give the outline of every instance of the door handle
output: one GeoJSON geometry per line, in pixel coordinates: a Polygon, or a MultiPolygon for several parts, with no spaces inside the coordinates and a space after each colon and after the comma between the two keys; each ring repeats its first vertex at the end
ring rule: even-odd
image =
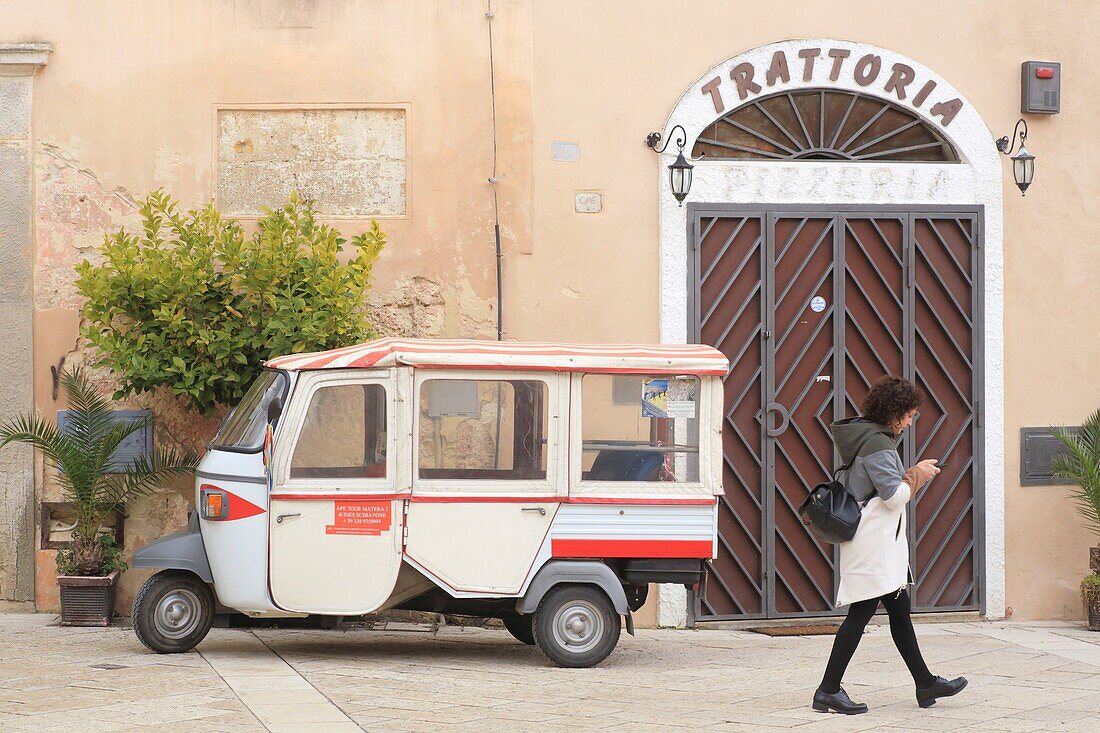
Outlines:
{"type": "Polygon", "coordinates": [[[282,523],[284,519],[301,516],[301,513],[290,513],[288,514],[281,514],[276,517],[276,522],[280,524],[282,523]]]}
{"type": "Polygon", "coordinates": [[[541,507],[525,507],[520,510],[523,512],[538,512],[541,516],[545,516],[546,512],[545,508],[541,507]]]}
{"type": "Polygon", "coordinates": [[[784,406],[778,403],[772,402],[767,405],[765,409],[767,413],[777,412],[780,417],[780,424],[774,427],[767,425],[767,435],[770,437],[777,437],[787,430],[790,422],[790,415],[784,406]]]}

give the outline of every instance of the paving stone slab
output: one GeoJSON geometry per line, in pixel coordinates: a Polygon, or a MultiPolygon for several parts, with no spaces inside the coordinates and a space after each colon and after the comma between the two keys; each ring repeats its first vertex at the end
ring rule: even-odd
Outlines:
{"type": "Polygon", "coordinates": [[[967,676],[971,685],[961,694],[924,711],[916,706],[913,687],[885,626],[873,626],[864,637],[844,682],[851,695],[871,705],[869,714],[851,717],[816,713],[809,705],[833,642],[830,637],[772,638],[738,630],[644,630],[635,637],[623,636],[619,648],[600,666],[585,671],[553,668],[537,650],[517,643],[503,629],[384,625],[327,631],[216,629],[194,654],[158,655],[147,652],[127,629],[58,628],[50,615],[0,614],[0,729],[5,733],[54,731],[104,733],[170,730],[176,733],[403,731],[545,732],[562,730],[693,731],[972,731],[1099,733],[1100,722],[1100,637],[1065,624],[995,623],[919,624],[916,632],[933,672],[967,676]]]}

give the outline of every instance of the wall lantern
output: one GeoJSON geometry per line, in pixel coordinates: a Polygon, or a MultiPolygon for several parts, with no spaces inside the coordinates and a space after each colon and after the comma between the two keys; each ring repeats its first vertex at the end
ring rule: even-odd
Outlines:
{"type": "Polygon", "coordinates": [[[675,139],[679,151],[676,160],[668,166],[670,187],[673,195],[681,207],[691,188],[693,167],[685,158],[683,151],[686,141],[686,132],[682,126],[676,125],[670,132],[670,137],[660,149],[656,148],[661,141],[663,135],[659,132],[651,132],[646,139],[646,145],[660,155],[666,150],[673,134],[679,129],[682,134],[675,139]]]}
{"type": "Polygon", "coordinates": [[[997,148],[1003,155],[1009,155],[1013,163],[1013,171],[1016,184],[1020,188],[1022,196],[1026,195],[1026,191],[1033,181],[1035,166],[1035,156],[1029,153],[1024,144],[1028,134],[1026,121],[1021,118],[1016,124],[1011,139],[1007,136],[1002,137],[996,141],[997,148]],[[1012,147],[1017,136],[1019,137],[1019,146],[1016,153],[1012,154],[1012,147]],[[1019,130],[1022,124],[1023,129],[1019,130]]]}

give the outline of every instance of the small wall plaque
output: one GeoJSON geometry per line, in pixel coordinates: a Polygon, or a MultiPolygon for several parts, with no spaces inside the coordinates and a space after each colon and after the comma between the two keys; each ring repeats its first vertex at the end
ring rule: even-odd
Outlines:
{"type": "Polygon", "coordinates": [[[612,386],[612,404],[617,405],[635,405],[638,401],[638,397],[642,388],[642,377],[638,376],[614,376],[612,386]]]}
{"type": "Polygon", "coordinates": [[[431,380],[427,382],[428,410],[429,417],[457,416],[476,417],[479,413],[478,382],[473,380],[431,380]]]}
{"type": "Polygon", "coordinates": [[[552,157],[554,161],[563,162],[570,162],[579,161],[580,155],[579,144],[568,142],[552,142],[552,157]]]}
{"type": "Polygon", "coordinates": [[[575,194],[575,211],[578,213],[600,213],[602,209],[602,193],[595,191],[577,191],[575,194]]]}

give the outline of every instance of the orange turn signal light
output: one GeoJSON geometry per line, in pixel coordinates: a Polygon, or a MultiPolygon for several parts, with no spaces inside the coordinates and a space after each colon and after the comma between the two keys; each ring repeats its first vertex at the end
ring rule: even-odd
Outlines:
{"type": "Polygon", "coordinates": [[[220,519],[224,516],[225,504],[225,497],[222,493],[206,492],[204,495],[204,503],[203,510],[204,518],[209,519],[220,519]]]}

